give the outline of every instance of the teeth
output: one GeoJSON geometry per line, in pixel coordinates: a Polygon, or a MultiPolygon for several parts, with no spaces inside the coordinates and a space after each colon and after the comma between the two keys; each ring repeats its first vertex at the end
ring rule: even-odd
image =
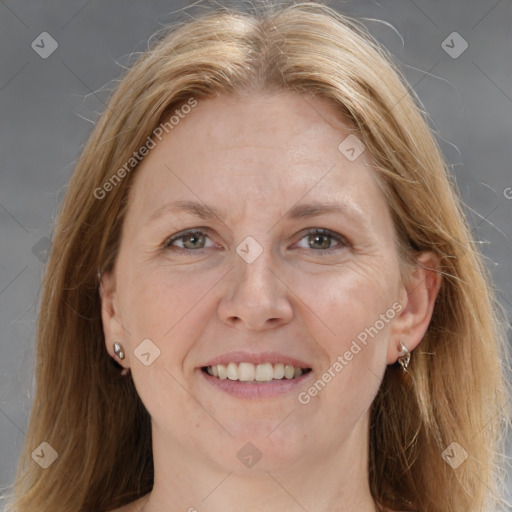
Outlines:
{"type": "Polygon", "coordinates": [[[229,363],[227,366],[226,374],[227,372],[227,378],[230,380],[239,380],[239,378],[238,365],[234,363],[229,363]]]}
{"type": "Polygon", "coordinates": [[[285,375],[285,371],[284,366],[282,363],[278,363],[274,365],[274,379],[282,379],[285,375]]]}
{"type": "Polygon", "coordinates": [[[217,364],[218,376],[219,378],[223,380],[227,379],[227,370],[226,365],[219,364],[218,366],[217,364]]]}
{"type": "Polygon", "coordinates": [[[239,380],[242,381],[251,381],[255,380],[255,376],[256,372],[254,364],[248,363],[240,363],[238,366],[239,380]]]}
{"type": "Polygon", "coordinates": [[[273,375],[274,373],[272,364],[268,363],[263,363],[265,364],[260,364],[256,366],[256,369],[255,380],[260,382],[269,381],[273,379],[273,375]]]}
{"type": "Polygon", "coordinates": [[[256,365],[246,362],[238,363],[220,364],[206,367],[206,370],[209,375],[222,379],[237,380],[245,382],[250,382],[254,381],[261,382],[267,382],[273,380],[280,380],[284,378],[289,380],[299,377],[304,373],[303,369],[292,365],[285,365],[281,363],[272,364],[266,363],[256,365]]]}

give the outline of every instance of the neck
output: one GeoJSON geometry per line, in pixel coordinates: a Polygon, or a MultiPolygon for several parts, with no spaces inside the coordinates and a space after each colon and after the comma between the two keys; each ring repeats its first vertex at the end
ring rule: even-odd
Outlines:
{"type": "MultiPolygon", "coordinates": [[[[350,437],[325,453],[311,454],[306,451],[306,455],[288,463],[275,464],[265,456],[250,469],[241,469],[242,465],[230,467],[203,459],[192,451],[184,449],[183,445],[169,439],[153,425],[153,446],[155,477],[153,490],[140,512],[156,512],[160,510],[177,510],[196,512],[206,509],[210,512],[228,512],[242,510],[249,512],[265,510],[286,510],[292,512],[333,512],[379,512],[369,490],[368,473],[368,429],[356,428],[350,437]]],[[[367,425],[368,417],[361,422],[367,425]]]]}

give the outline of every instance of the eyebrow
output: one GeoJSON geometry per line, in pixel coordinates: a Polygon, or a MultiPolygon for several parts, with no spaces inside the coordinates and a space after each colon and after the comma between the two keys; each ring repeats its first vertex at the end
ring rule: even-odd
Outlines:
{"type": "Polygon", "coordinates": [[[201,203],[193,201],[181,201],[177,201],[165,205],[155,211],[150,217],[148,223],[162,216],[167,213],[182,212],[188,213],[196,216],[202,219],[207,220],[220,219],[222,222],[227,216],[225,211],[221,209],[201,203]]]}
{"type": "MultiPolygon", "coordinates": [[[[350,217],[366,225],[366,218],[361,210],[353,205],[348,203],[332,203],[312,202],[305,204],[299,204],[290,209],[283,217],[285,219],[299,219],[310,218],[333,213],[350,217]]],[[[227,217],[227,213],[224,209],[218,208],[199,202],[187,200],[182,200],[167,204],[156,210],[151,216],[148,223],[162,216],[167,213],[180,212],[184,212],[198,217],[204,220],[219,220],[224,222],[227,217]]]]}

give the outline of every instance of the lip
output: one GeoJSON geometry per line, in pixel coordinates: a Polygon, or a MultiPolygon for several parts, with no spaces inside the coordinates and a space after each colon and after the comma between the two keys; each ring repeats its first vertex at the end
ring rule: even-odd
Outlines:
{"type": "MultiPolygon", "coordinates": [[[[308,379],[312,376],[313,372],[311,371],[293,379],[288,380],[286,379],[263,382],[252,381],[252,382],[224,380],[212,376],[198,368],[199,374],[211,385],[223,392],[238,398],[249,399],[258,399],[278,397],[288,394],[294,391],[297,392],[299,387],[308,379]]],[[[213,363],[216,364],[224,364],[222,363],[213,363]]]]}
{"type": "Polygon", "coordinates": [[[267,363],[281,363],[285,365],[292,365],[299,368],[312,368],[309,364],[301,360],[276,352],[266,352],[252,353],[245,351],[235,351],[215,357],[203,364],[200,368],[221,364],[238,363],[246,362],[255,364],[255,365],[267,363]]]}

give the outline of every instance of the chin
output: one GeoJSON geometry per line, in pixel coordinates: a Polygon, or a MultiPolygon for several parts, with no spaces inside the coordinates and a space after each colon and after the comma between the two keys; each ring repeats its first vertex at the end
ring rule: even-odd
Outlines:
{"type": "Polygon", "coordinates": [[[222,441],[214,442],[209,445],[209,452],[215,447],[215,451],[211,456],[216,461],[222,460],[223,470],[244,474],[249,470],[254,471],[275,471],[288,468],[303,462],[305,455],[313,448],[306,441],[310,436],[306,435],[298,426],[289,425],[285,428],[274,420],[259,420],[254,424],[245,423],[231,426],[229,430],[233,437],[224,436],[222,441]],[[218,454],[219,450],[223,454],[221,458],[218,454]]]}

